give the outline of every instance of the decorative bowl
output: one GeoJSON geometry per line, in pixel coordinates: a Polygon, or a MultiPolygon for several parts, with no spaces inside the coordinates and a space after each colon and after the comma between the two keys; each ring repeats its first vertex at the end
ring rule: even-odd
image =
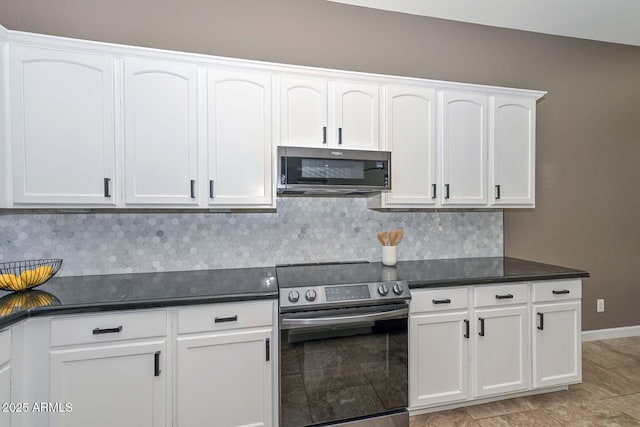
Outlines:
{"type": "Polygon", "coordinates": [[[58,272],[62,264],[63,259],[40,259],[36,260],[19,261],[0,263],[0,290],[14,291],[21,292],[36,287],[46,282],[58,272]]]}

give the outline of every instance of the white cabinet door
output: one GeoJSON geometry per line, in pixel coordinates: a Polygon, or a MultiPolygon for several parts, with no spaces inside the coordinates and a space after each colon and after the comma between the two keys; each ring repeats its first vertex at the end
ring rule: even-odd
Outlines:
{"type": "Polygon", "coordinates": [[[236,206],[271,207],[273,200],[272,177],[272,114],[271,95],[272,91],[271,76],[265,73],[242,72],[211,68],[208,72],[208,169],[209,173],[208,194],[209,205],[232,207],[236,206]]]}
{"type": "Polygon", "coordinates": [[[535,202],[534,186],[535,176],[535,100],[500,97],[491,97],[491,107],[489,153],[491,174],[490,179],[491,203],[496,206],[533,206],[535,202]]]}
{"type": "Polygon", "coordinates": [[[10,79],[13,174],[13,198],[16,205],[40,204],[53,205],[115,205],[115,151],[114,110],[115,106],[113,60],[110,56],[22,46],[10,46],[10,79]]]}
{"type": "MultiPolygon", "coordinates": [[[[10,363],[0,367],[0,405],[6,403],[11,403],[11,372],[10,363]]],[[[0,426],[5,427],[10,427],[10,412],[4,412],[0,406],[0,426]]]]}
{"type": "Polygon", "coordinates": [[[532,313],[532,325],[537,325],[533,332],[533,387],[538,388],[575,383],[581,381],[582,377],[581,352],[581,305],[579,301],[563,303],[539,304],[533,306],[532,313]]]}
{"type": "Polygon", "coordinates": [[[197,132],[197,66],[186,63],[178,63],[126,58],[124,82],[125,158],[126,203],[133,205],[159,205],[168,204],[193,205],[197,204],[197,163],[198,155],[197,132]]]}
{"type": "Polygon", "coordinates": [[[433,314],[412,315],[410,319],[409,390],[409,406],[413,408],[448,403],[465,400],[469,397],[468,388],[468,357],[469,339],[467,334],[468,330],[468,311],[460,312],[433,314]]]}
{"type": "Polygon", "coordinates": [[[436,161],[435,138],[435,90],[431,89],[401,86],[387,86],[386,91],[386,116],[387,148],[392,154],[391,183],[392,191],[383,195],[385,207],[406,207],[431,206],[436,203],[436,161]]]}
{"type": "Polygon", "coordinates": [[[328,101],[327,80],[284,76],[280,80],[280,116],[281,128],[280,145],[304,147],[326,147],[328,143],[328,101]]]}
{"type": "Polygon", "coordinates": [[[379,85],[350,82],[335,82],[335,126],[329,133],[329,145],[346,149],[379,150],[379,85]]]}
{"type": "Polygon", "coordinates": [[[440,143],[442,159],[442,188],[441,204],[446,205],[487,205],[487,96],[461,92],[443,91],[441,97],[441,118],[440,143]]]}
{"type": "Polygon", "coordinates": [[[122,344],[52,351],[50,355],[51,372],[50,391],[50,402],[72,403],[71,412],[51,413],[51,426],[58,427],[84,426],[101,427],[126,426],[134,427],[147,426],[166,426],[166,377],[164,366],[166,344],[164,340],[145,344],[131,342],[122,344]],[[158,358],[160,371],[156,370],[155,358],[158,358]]]}
{"type": "Polygon", "coordinates": [[[177,425],[193,427],[255,427],[272,425],[272,365],[268,355],[271,330],[265,328],[195,336],[177,336],[177,393],[175,397],[177,412],[177,425]]]}
{"type": "Polygon", "coordinates": [[[474,371],[475,397],[482,397],[523,390],[527,390],[529,385],[528,374],[529,370],[528,343],[528,319],[526,306],[514,306],[479,310],[475,310],[475,344],[473,373],[474,371]]]}

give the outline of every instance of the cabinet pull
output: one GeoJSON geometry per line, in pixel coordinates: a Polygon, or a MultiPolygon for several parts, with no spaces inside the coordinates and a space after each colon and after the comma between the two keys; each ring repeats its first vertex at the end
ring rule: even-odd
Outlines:
{"type": "Polygon", "coordinates": [[[327,144],[327,128],[325,125],[323,128],[323,139],[322,143],[325,144],[327,144]]]}
{"type": "Polygon", "coordinates": [[[341,145],[342,143],[342,128],[340,128],[342,127],[338,128],[338,144],[341,145]]]}
{"type": "Polygon", "coordinates": [[[161,352],[160,351],[156,351],[154,355],[154,375],[155,377],[159,377],[161,372],[160,367],[160,356],[161,352]]]}
{"type": "Polygon", "coordinates": [[[507,294],[505,295],[495,295],[495,298],[499,300],[506,299],[513,299],[514,297],[514,295],[512,294],[507,294]]]}
{"type": "Polygon", "coordinates": [[[120,326],[113,328],[94,328],[92,332],[93,335],[107,334],[112,333],[119,333],[123,330],[123,326],[121,324],[120,326]]]}
{"type": "Polygon", "coordinates": [[[432,192],[431,197],[432,199],[436,199],[437,184],[436,186],[436,184],[432,184],[432,192]]]}
{"type": "Polygon", "coordinates": [[[236,315],[228,317],[215,317],[214,322],[215,323],[216,323],[234,322],[238,320],[238,316],[236,315]]]}
{"type": "Polygon", "coordinates": [[[104,197],[109,198],[111,197],[110,185],[111,179],[109,178],[104,178],[104,197]]]}
{"type": "Polygon", "coordinates": [[[568,294],[570,293],[570,290],[566,289],[562,290],[554,290],[551,292],[555,295],[568,294]]]}
{"type": "Polygon", "coordinates": [[[501,198],[500,187],[500,185],[495,185],[495,189],[496,193],[495,199],[498,200],[501,198]]]}
{"type": "Polygon", "coordinates": [[[432,302],[434,304],[450,304],[451,302],[452,301],[448,298],[439,300],[433,299],[432,302]]]}
{"type": "Polygon", "coordinates": [[[449,188],[449,184],[446,184],[444,185],[445,189],[445,199],[449,199],[449,194],[450,190],[449,188]]]}
{"type": "Polygon", "coordinates": [[[485,335],[484,323],[485,319],[483,318],[479,318],[480,323],[480,327],[479,336],[480,336],[484,337],[485,335]]]}
{"type": "Polygon", "coordinates": [[[464,320],[465,326],[465,331],[464,338],[469,339],[470,337],[470,323],[468,319],[466,319],[464,320]]]}
{"type": "Polygon", "coordinates": [[[544,313],[542,313],[538,312],[537,314],[539,318],[539,324],[537,327],[537,329],[542,330],[544,330],[544,313]]]}
{"type": "Polygon", "coordinates": [[[266,360],[267,362],[270,361],[270,340],[271,339],[267,338],[265,344],[266,356],[266,360]]]}
{"type": "Polygon", "coordinates": [[[212,200],[214,197],[214,180],[210,180],[209,185],[209,196],[212,200]]]}
{"type": "Polygon", "coordinates": [[[195,180],[190,180],[190,197],[193,199],[195,199],[195,180]]]}

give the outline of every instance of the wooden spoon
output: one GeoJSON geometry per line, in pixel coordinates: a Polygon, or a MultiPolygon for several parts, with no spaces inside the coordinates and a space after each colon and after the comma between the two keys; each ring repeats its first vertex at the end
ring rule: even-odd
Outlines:
{"type": "Polygon", "coordinates": [[[384,247],[385,244],[384,237],[384,233],[383,231],[379,231],[377,234],[377,237],[380,242],[384,247]]]}
{"type": "Polygon", "coordinates": [[[384,233],[383,231],[383,238],[384,242],[383,244],[384,246],[388,246],[390,245],[390,241],[389,232],[385,231],[384,233]]]}
{"type": "Polygon", "coordinates": [[[389,233],[389,240],[390,238],[389,245],[392,246],[396,246],[397,232],[396,230],[391,230],[389,233]]]}
{"type": "Polygon", "coordinates": [[[400,243],[402,239],[404,234],[403,229],[398,229],[396,235],[396,239],[395,246],[396,246],[400,243]]]}

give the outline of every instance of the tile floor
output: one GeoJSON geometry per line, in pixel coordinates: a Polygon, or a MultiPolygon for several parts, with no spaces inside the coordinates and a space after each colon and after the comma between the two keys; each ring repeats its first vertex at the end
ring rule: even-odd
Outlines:
{"type": "Polygon", "coordinates": [[[512,399],[453,410],[411,417],[410,427],[452,426],[459,427],[513,427],[546,426],[615,427],[640,426],[640,337],[596,341],[583,343],[583,382],[564,391],[512,399]]]}

